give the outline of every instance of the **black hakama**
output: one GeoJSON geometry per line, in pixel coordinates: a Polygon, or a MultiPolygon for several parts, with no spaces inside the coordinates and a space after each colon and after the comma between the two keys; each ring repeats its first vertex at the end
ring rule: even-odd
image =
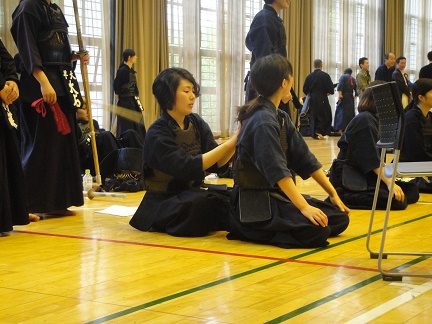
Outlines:
{"type": "MultiPolygon", "coordinates": [[[[201,117],[194,113],[185,117],[186,129],[190,130],[193,125],[194,141],[178,141],[178,134],[183,132],[169,114],[164,112],[161,117],[150,126],[145,139],[143,159],[147,170],[144,174],[145,185],[152,177],[145,176],[152,170],[165,174],[156,181],[168,178],[169,182],[168,188],[165,192],[153,190],[151,186],[145,195],[138,209],[130,221],[130,225],[142,231],[154,230],[167,233],[174,236],[180,236],[191,237],[208,235],[210,232],[227,229],[229,206],[229,190],[213,190],[209,188],[203,188],[202,183],[206,174],[202,169],[202,154],[207,153],[218,146],[208,125],[201,117]]],[[[215,165],[205,171],[217,173],[224,170],[227,166],[220,168],[215,165]]]]}
{"type": "Polygon", "coordinates": [[[72,69],[72,53],[67,33],[67,24],[63,14],[59,7],[53,3],[49,4],[45,1],[22,0],[13,13],[11,32],[18,49],[21,75],[20,84],[20,121],[21,143],[21,160],[27,187],[27,194],[30,212],[40,213],[65,210],[71,206],[83,206],[82,182],[78,152],[78,143],[76,131],[76,109],[82,107],[82,100],[74,73],[72,69]],[[45,73],[51,85],[55,90],[59,107],[70,127],[70,132],[60,133],[58,124],[50,107],[47,103],[43,103],[40,114],[30,105],[42,97],[41,86],[32,74],[36,67],[41,68],[45,73]]]}
{"type": "MultiPolygon", "coordinates": [[[[321,165],[310,151],[301,135],[283,111],[277,111],[271,102],[266,101],[265,105],[244,121],[239,137],[236,155],[238,159],[247,159],[253,162],[257,171],[253,174],[247,174],[246,177],[255,178],[258,173],[273,187],[267,190],[270,192],[270,216],[268,220],[252,222],[240,222],[240,212],[241,206],[239,196],[240,187],[236,180],[231,196],[231,208],[228,239],[238,239],[260,243],[274,245],[285,248],[309,248],[322,247],[328,245],[327,238],[338,235],[346,229],[349,223],[348,215],[332,204],[312,198],[306,198],[309,204],[321,209],[328,216],[328,226],[324,227],[312,224],[276,185],[278,181],[291,175],[291,168],[304,179],[308,178],[312,173],[321,168],[321,165]],[[285,115],[287,144],[286,155],[282,149],[280,140],[281,128],[277,115],[285,115]]],[[[253,189],[262,193],[262,189],[253,189]]]]}
{"type": "MultiPolygon", "coordinates": [[[[17,116],[13,114],[15,106],[11,105],[4,107],[0,99],[0,233],[12,231],[14,225],[24,225],[29,223],[29,217],[26,196],[25,183],[19,153],[18,131],[13,125],[17,126],[18,121],[17,116]]],[[[18,77],[13,59],[0,39],[0,89],[3,89],[7,81],[15,81],[18,85],[18,77]]]]}

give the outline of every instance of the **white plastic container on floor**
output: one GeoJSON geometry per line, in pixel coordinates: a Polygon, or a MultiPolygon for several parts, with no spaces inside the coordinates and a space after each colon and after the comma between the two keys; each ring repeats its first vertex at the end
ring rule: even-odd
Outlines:
{"type": "Polygon", "coordinates": [[[87,192],[87,191],[91,189],[93,184],[93,178],[91,174],[89,169],[87,169],[86,168],[85,173],[83,176],[83,191],[87,192]]]}

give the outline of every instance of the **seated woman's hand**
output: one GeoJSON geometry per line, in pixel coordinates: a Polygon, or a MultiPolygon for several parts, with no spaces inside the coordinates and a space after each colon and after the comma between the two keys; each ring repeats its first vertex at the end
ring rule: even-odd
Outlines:
{"type": "Polygon", "coordinates": [[[318,208],[311,206],[312,205],[307,205],[307,206],[303,208],[300,210],[303,215],[307,218],[315,225],[325,227],[328,225],[328,219],[325,213],[318,208]]]}
{"type": "Polygon", "coordinates": [[[350,209],[345,205],[337,194],[333,195],[335,196],[329,196],[329,198],[332,204],[337,207],[342,211],[348,213],[350,212],[350,209]]]}
{"type": "MultiPolygon", "coordinates": [[[[396,184],[394,186],[394,198],[398,201],[404,201],[405,197],[405,195],[401,187],[396,184]]],[[[390,190],[390,188],[388,185],[388,189],[390,190]]]]}

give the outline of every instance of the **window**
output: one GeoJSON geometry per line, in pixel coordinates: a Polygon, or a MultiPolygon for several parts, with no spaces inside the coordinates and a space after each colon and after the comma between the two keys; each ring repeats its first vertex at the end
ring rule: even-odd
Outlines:
{"type": "MultiPolygon", "coordinates": [[[[358,62],[359,58],[364,57],[368,57],[370,64],[370,73],[373,79],[375,69],[381,64],[380,50],[381,42],[381,25],[383,10],[381,1],[371,0],[314,0],[314,33],[313,42],[314,46],[313,53],[314,58],[318,58],[322,59],[324,64],[323,71],[329,73],[334,83],[337,83],[344,70],[349,67],[353,70],[353,77],[355,77],[359,69],[358,62]]],[[[334,100],[333,109],[339,96],[335,95],[334,100]]],[[[329,99],[332,104],[333,100],[329,99]]]]}
{"type": "MultiPolygon", "coordinates": [[[[91,59],[88,68],[90,91],[90,95],[92,102],[92,106],[93,118],[97,120],[102,127],[105,125],[109,126],[109,114],[106,114],[103,108],[103,103],[110,102],[111,97],[110,90],[110,85],[102,80],[110,80],[109,69],[109,60],[110,56],[109,49],[110,32],[109,31],[109,1],[103,0],[77,0],[82,36],[85,49],[89,52],[91,59]]],[[[7,49],[14,55],[16,51],[15,45],[10,33],[9,29],[12,23],[11,17],[20,0],[8,1],[0,1],[0,34],[7,49]]],[[[59,5],[63,12],[69,25],[69,33],[72,49],[78,51],[77,31],[76,29],[75,14],[72,0],[57,0],[54,2],[59,5]]],[[[80,68],[76,68],[76,72],[82,94],[84,89],[81,82],[82,78],[80,68]]]]}
{"type": "Polygon", "coordinates": [[[16,52],[16,47],[13,39],[10,32],[10,28],[12,24],[12,14],[19,2],[18,0],[11,1],[7,1],[3,0],[4,1],[0,1],[0,37],[6,48],[13,57],[16,52]]]}
{"type": "Polygon", "coordinates": [[[201,96],[196,102],[194,110],[199,113],[215,132],[223,132],[224,126],[233,123],[235,107],[242,104],[244,95],[242,84],[242,77],[249,69],[250,54],[245,47],[244,41],[251,22],[256,13],[261,9],[263,4],[262,0],[245,0],[241,1],[223,0],[168,0],[168,15],[169,61],[170,66],[179,66],[188,69],[195,77],[201,88],[201,96]]]}
{"type": "Polygon", "coordinates": [[[405,71],[409,76],[411,82],[413,82],[417,79],[420,68],[428,63],[427,57],[427,53],[432,50],[432,5],[429,0],[412,0],[405,2],[405,34],[404,55],[407,59],[407,64],[405,71]]]}
{"type": "MultiPolygon", "coordinates": [[[[262,1],[247,1],[246,4],[245,28],[244,32],[245,38],[250,28],[250,26],[254,17],[262,8],[262,1]]],[[[245,68],[245,76],[250,69],[251,52],[250,54],[250,52],[246,47],[245,49],[246,53],[245,68]]]]}

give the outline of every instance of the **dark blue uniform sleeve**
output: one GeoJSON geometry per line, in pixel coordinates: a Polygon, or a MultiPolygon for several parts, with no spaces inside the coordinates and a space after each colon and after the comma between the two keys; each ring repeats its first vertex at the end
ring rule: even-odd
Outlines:
{"type": "Polygon", "coordinates": [[[159,127],[159,125],[155,125],[155,127],[149,129],[146,135],[144,147],[144,162],[150,167],[177,178],[185,180],[200,180],[203,178],[202,163],[202,155],[191,156],[175,142],[174,137],[170,129],[168,128],[159,127]]]}
{"type": "Polygon", "coordinates": [[[257,59],[268,55],[274,53],[274,45],[276,42],[275,36],[276,38],[278,34],[278,26],[273,23],[271,19],[265,13],[259,14],[254,18],[249,31],[246,38],[246,45],[248,49],[252,52],[255,59],[257,59]]]}
{"type": "Polygon", "coordinates": [[[245,140],[247,153],[257,168],[272,186],[276,186],[278,181],[288,176],[292,176],[292,175],[287,166],[286,160],[280,144],[280,128],[277,122],[265,122],[258,122],[253,129],[247,130],[246,131],[244,138],[239,138],[239,142],[245,140]]]}
{"type": "Polygon", "coordinates": [[[324,77],[323,78],[325,81],[325,88],[327,93],[330,94],[334,94],[334,85],[329,74],[323,72],[324,77]]]}
{"type": "Polygon", "coordinates": [[[422,67],[419,72],[419,78],[424,78],[425,76],[425,71],[424,67],[422,67]]]}
{"type": "Polygon", "coordinates": [[[11,30],[12,35],[21,57],[21,59],[28,74],[31,75],[33,70],[36,66],[43,68],[42,60],[40,56],[37,44],[37,34],[43,24],[48,24],[49,23],[42,20],[46,17],[42,7],[38,5],[39,1],[23,1],[13,14],[13,20],[11,30]]]}
{"type": "Polygon", "coordinates": [[[18,77],[16,71],[14,60],[5,47],[2,41],[0,39],[0,90],[4,88],[6,81],[14,81],[18,84],[18,77]]]}
{"type": "Polygon", "coordinates": [[[295,127],[291,120],[287,118],[288,125],[287,126],[287,138],[288,142],[287,159],[287,164],[290,169],[292,169],[304,180],[310,177],[311,174],[316,171],[322,167],[321,163],[319,162],[309,149],[303,137],[300,133],[295,127]]]}
{"type": "Polygon", "coordinates": [[[311,74],[309,74],[306,78],[304,82],[303,89],[304,94],[309,94],[311,88],[311,84],[313,79],[313,75],[311,74]]]}
{"type": "Polygon", "coordinates": [[[365,114],[356,119],[360,122],[350,129],[345,133],[348,145],[355,163],[363,171],[364,175],[380,166],[380,156],[376,144],[379,138],[377,126],[373,116],[368,113],[362,113],[365,114]]]}
{"type": "Polygon", "coordinates": [[[321,167],[321,165],[310,151],[306,143],[289,118],[284,112],[278,112],[285,115],[285,121],[288,122],[287,129],[287,153],[283,152],[280,142],[280,126],[278,120],[268,113],[256,112],[243,127],[239,138],[239,142],[241,147],[239,152],[241,156],[246,156],[250,158],[260,172],[272,186],[276,186],[277,182],[288,176],[293,177],[289,169],[291,168],[300,175],[303,179],[307,179],[310,175],[321,167]]]}
{"type": "MultiPolygon", "coordinates": [[[[206,153],[212,150],[218,146],[218,145],[215,140],[212,132],[209,125],[198,115],[193,113],[193,117],[196,121],[197,126],[199,129],[199,131],[201,139],[201,147],[202,153],[206,153]]],[[[219,168],[217,164],[215,164],[208,169],[205,171],[212,173],[216,173],[221,171],[221,169],[226,169],[224,168],[219,168]]]]}
{"type": "Polygon", "coordinates": [[[118,70],[114,81],[114,90],[117,95],[122,93],[121,88],[121,87],[129,82],[129,74],[130,72],[128,66],[124,65],[121,65],[118,70]]]}
{"type": "Polygon", "coordinates": [[[337,91],[343,91],[345,87],[345,82],[346,80],[345,75],[342,75],[339,79],[338,85],[337,87],[337,91]]]}
{"type": "MultiPolygon", "coordinates": [[[[204,176],[202,160],[202,154],[206,153],[214,148],[218,145],[215,141],[209,126],[200,118],[195,118],[196,122],[195,127],[197,127],[200,135],[201,143],[201,154],[193,156],[189,154],[175,142],[174,135],[168,123],[160,119],[153,124],[149,129],[146,135],[144,147],[144,162],[150,167],[179,179],[188,180],[202,180],[204,176]]],[[[217,164],[206,171],[213,172],[218,172],[217,164]]]]}

